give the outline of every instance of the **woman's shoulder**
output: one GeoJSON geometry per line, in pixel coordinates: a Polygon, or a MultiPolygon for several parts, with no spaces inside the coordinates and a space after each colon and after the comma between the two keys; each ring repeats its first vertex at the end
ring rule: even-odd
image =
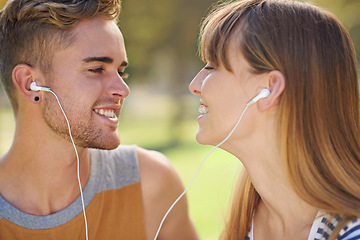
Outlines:
{"type": "Polygon", "coordinates": [[[340,232],[337,238],[337,240],[355,240],[360,239],[360,218],[358,218],[348,223],[340,232]]]}

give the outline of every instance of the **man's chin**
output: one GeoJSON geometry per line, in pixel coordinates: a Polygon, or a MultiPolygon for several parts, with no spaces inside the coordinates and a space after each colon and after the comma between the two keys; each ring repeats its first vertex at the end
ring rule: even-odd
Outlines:
{"type": "Polygon", "coordinates": [[[112,150],[117,148],[120,144],[120,138],[116,138],[110,139],[109,138],[105,140],[107,141],[96,142],[90,143],[85,147],[90,148],[106,150],[112,150]]]}
{"type": "Polygon", "coordinates": [[[120,144],[116,144],[118,145],[105,145],[107,146],[101,145],[94,145],[87,148],[90,148],[96,149],[107,150],[112,150],[117,148],[120,144]]]}
{"type": "Polygon", "coordinates": [[[101,149],[108,150],[112,150],[117,148],[120,144],[120,141],[119,143],[115,145],[107,146],[101,149]]]}
{"type": "Polygon", "coordinates": [[[112,150],[116,148],[120,145],[120,139],[116,140],[118,141],[114,141],[110,143],[103,145],[105,146],[100,147],[100,149],[108,150],[112,150]]]}

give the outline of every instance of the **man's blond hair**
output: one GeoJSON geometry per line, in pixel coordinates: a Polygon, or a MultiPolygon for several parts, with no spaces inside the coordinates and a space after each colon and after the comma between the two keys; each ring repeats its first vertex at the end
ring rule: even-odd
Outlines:
{"type": "Polygon", "coordinates": [[[119,16],[121,5],[121,0],[20,0],[9,0],[0,13],[0,76],[3,86],[16,113],[18,106],[15,89],[12,79],[12,72],[15,66],[19,64],[27,64],[33,67],[37,67],[45,73],[51,72],[51,65],[54,52],[68,47],[72,42],[73,38],[71,31],[78,22],[84,19],[95,17],[100,17],[110,20],[115,20],[119,16]]]}

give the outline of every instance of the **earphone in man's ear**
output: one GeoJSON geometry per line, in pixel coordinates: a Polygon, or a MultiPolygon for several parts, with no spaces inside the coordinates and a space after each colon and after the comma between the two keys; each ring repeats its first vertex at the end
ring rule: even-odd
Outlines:
{"type": "Polygon", "coordinates": [[[37,86],[36,83],[37,82],[32,82],[30,85],[30,89],[33,91],[44,91],[49,92],[50,90],[50,88],[41,86],[37,86]]]}

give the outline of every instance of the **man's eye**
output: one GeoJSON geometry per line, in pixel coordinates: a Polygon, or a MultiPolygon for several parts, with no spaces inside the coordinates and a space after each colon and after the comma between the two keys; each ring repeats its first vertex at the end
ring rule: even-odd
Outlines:
{"type": "Polygon", "coordinates": [[[104,71],[104,69],[102,68],[96,68],[92,69],[89,69],[90,72],[96,73],[100,73],[104,71]]]}
{"type": "Polygon", "coordinates": [[[127,79],[129,76],[129,74],[124,72],[119,71],[118,74],[122,77],[120,78],[127,79]]]}

